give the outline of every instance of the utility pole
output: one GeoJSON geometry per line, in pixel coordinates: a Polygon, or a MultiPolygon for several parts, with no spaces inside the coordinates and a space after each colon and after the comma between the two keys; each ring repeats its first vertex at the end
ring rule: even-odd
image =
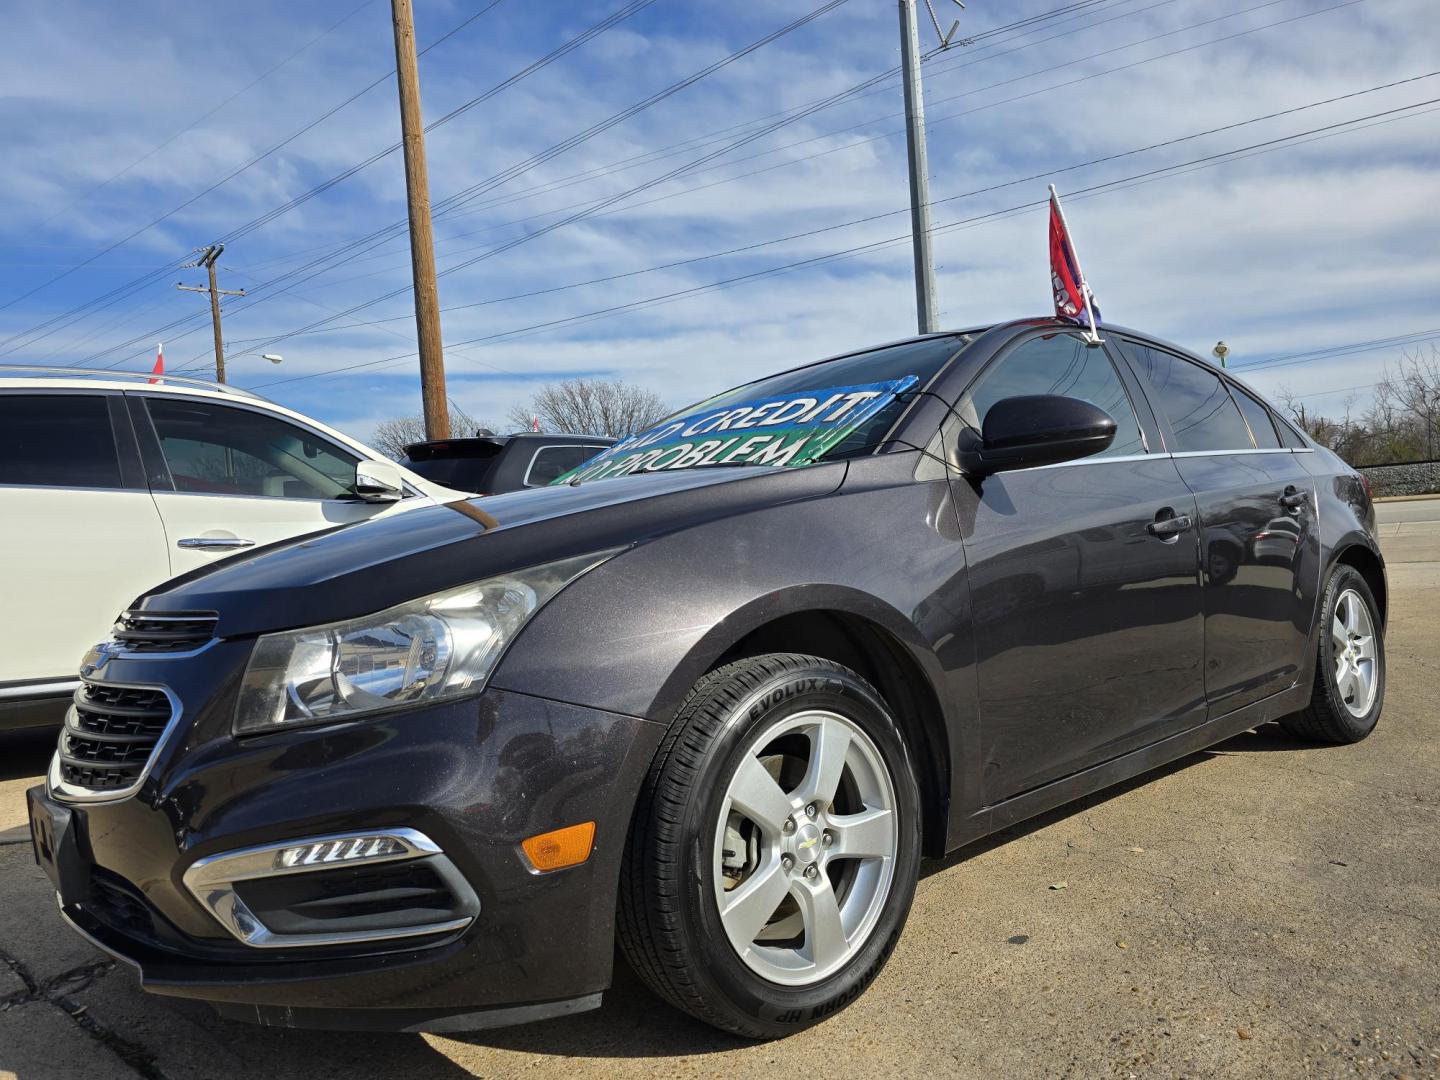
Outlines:
{"type": "Polygon", "coordinates": [[[445,439],[450,436],[435,261],[413,17],[412,0],[392,0],[392,10],[407,192],[422,400],[427,440],[445,439]]]}
{"type": "Polygon", "coordinates": [[[204,266],[208,271],[208,287],[177,284],[177,289],[200,293],[208,293],[211,307],[214,341],[214,352],[216,368],[216,381],[222,384],[226,382],[224,351],[221,323],[220,296],[245,296],[244,290],[223,290],[217,288],[216,262],[224,249],[224,244],[213,244],[206,248],[198,260],[185,264],[183,268],[204,266]]]}
{"type": "MultiPolygon", "coordinates": [[[[927,153],[916,6],[916,0],[899,0],[902,65],[905,105],[918,330],[922,334],[934,332],[938,326],[935,277],[931,244],[931,227],[927,153]]],[[[954,32],[953,26],[949,34],[942,38],[942,48],[954,32]]]]}

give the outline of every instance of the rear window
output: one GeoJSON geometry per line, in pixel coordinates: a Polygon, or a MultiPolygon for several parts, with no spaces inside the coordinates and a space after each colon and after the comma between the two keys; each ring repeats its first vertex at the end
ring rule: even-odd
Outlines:
{"type": "Polygon", "coordinates": [[[122,488],[121,472],[105,396],[97,395],[0,394],[0,485],[103,488],[122,488]]]}
{"type": "Polygon", "coordinates": [[[431,482],[456,489],[484,493],[488,492],[504,445],[488,442],[469,443],[433,446],[427,445],[412,447],[411,452],[401,461],[402,465],[431,482]]]}

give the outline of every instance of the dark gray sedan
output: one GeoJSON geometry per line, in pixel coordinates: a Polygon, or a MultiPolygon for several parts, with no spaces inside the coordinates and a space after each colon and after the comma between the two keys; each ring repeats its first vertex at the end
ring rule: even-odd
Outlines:
{"type": "Polygon", "coordinates": [[[1114,326],[1094,345],[1067,324],[1032,319],[857,351],[729,390],[607,450],[544,488],[456,503],[255,551],[142,596],[89,656],[47,783],[29,793],[37,857],[54,879],[64,919],[136,968],[149,991],[211,1000],[226,1015],[274,1025],[453,1030],[533,1020],[595,1007],[610,982],[614,942],[660,996],[707,1022],[750,1037],[776,1037],[819,1021],[856,999],[886,963],[907,918],[922,855],[939,856],[1013,823],[1273,720],[1303,739],[1353,743],[1373,730],[1383,701],[1386,585],[1366,482],[1231,376],[1167,343],[1114,326]]]}

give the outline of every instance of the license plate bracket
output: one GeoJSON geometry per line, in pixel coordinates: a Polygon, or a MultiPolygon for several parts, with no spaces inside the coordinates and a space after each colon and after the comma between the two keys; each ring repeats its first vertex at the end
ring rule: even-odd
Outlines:
{"type": "Polygon", "coordinates": [[[90,877],[89,868],[82,856],[80,844],[81,819],[72,808],[59,804],[45,795],[43,788],[37,787],[26,791],[33,853],[37,864],[45,871],[65,905],[87,900],[90,892],[90,877]]]}

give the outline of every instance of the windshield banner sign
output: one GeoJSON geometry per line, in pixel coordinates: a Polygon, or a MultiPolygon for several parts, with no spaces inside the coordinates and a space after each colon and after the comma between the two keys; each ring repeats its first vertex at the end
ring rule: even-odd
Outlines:
{"type": "Polygon", "coordinates": [[[919,380],[913,374],[897,380],[803,391],[720,405],[710,404],[621,441],[583,465],[557,478],[553,484],[608,478],[627,474],[719,465],[799,466],[816,461],[919,380]]]}

